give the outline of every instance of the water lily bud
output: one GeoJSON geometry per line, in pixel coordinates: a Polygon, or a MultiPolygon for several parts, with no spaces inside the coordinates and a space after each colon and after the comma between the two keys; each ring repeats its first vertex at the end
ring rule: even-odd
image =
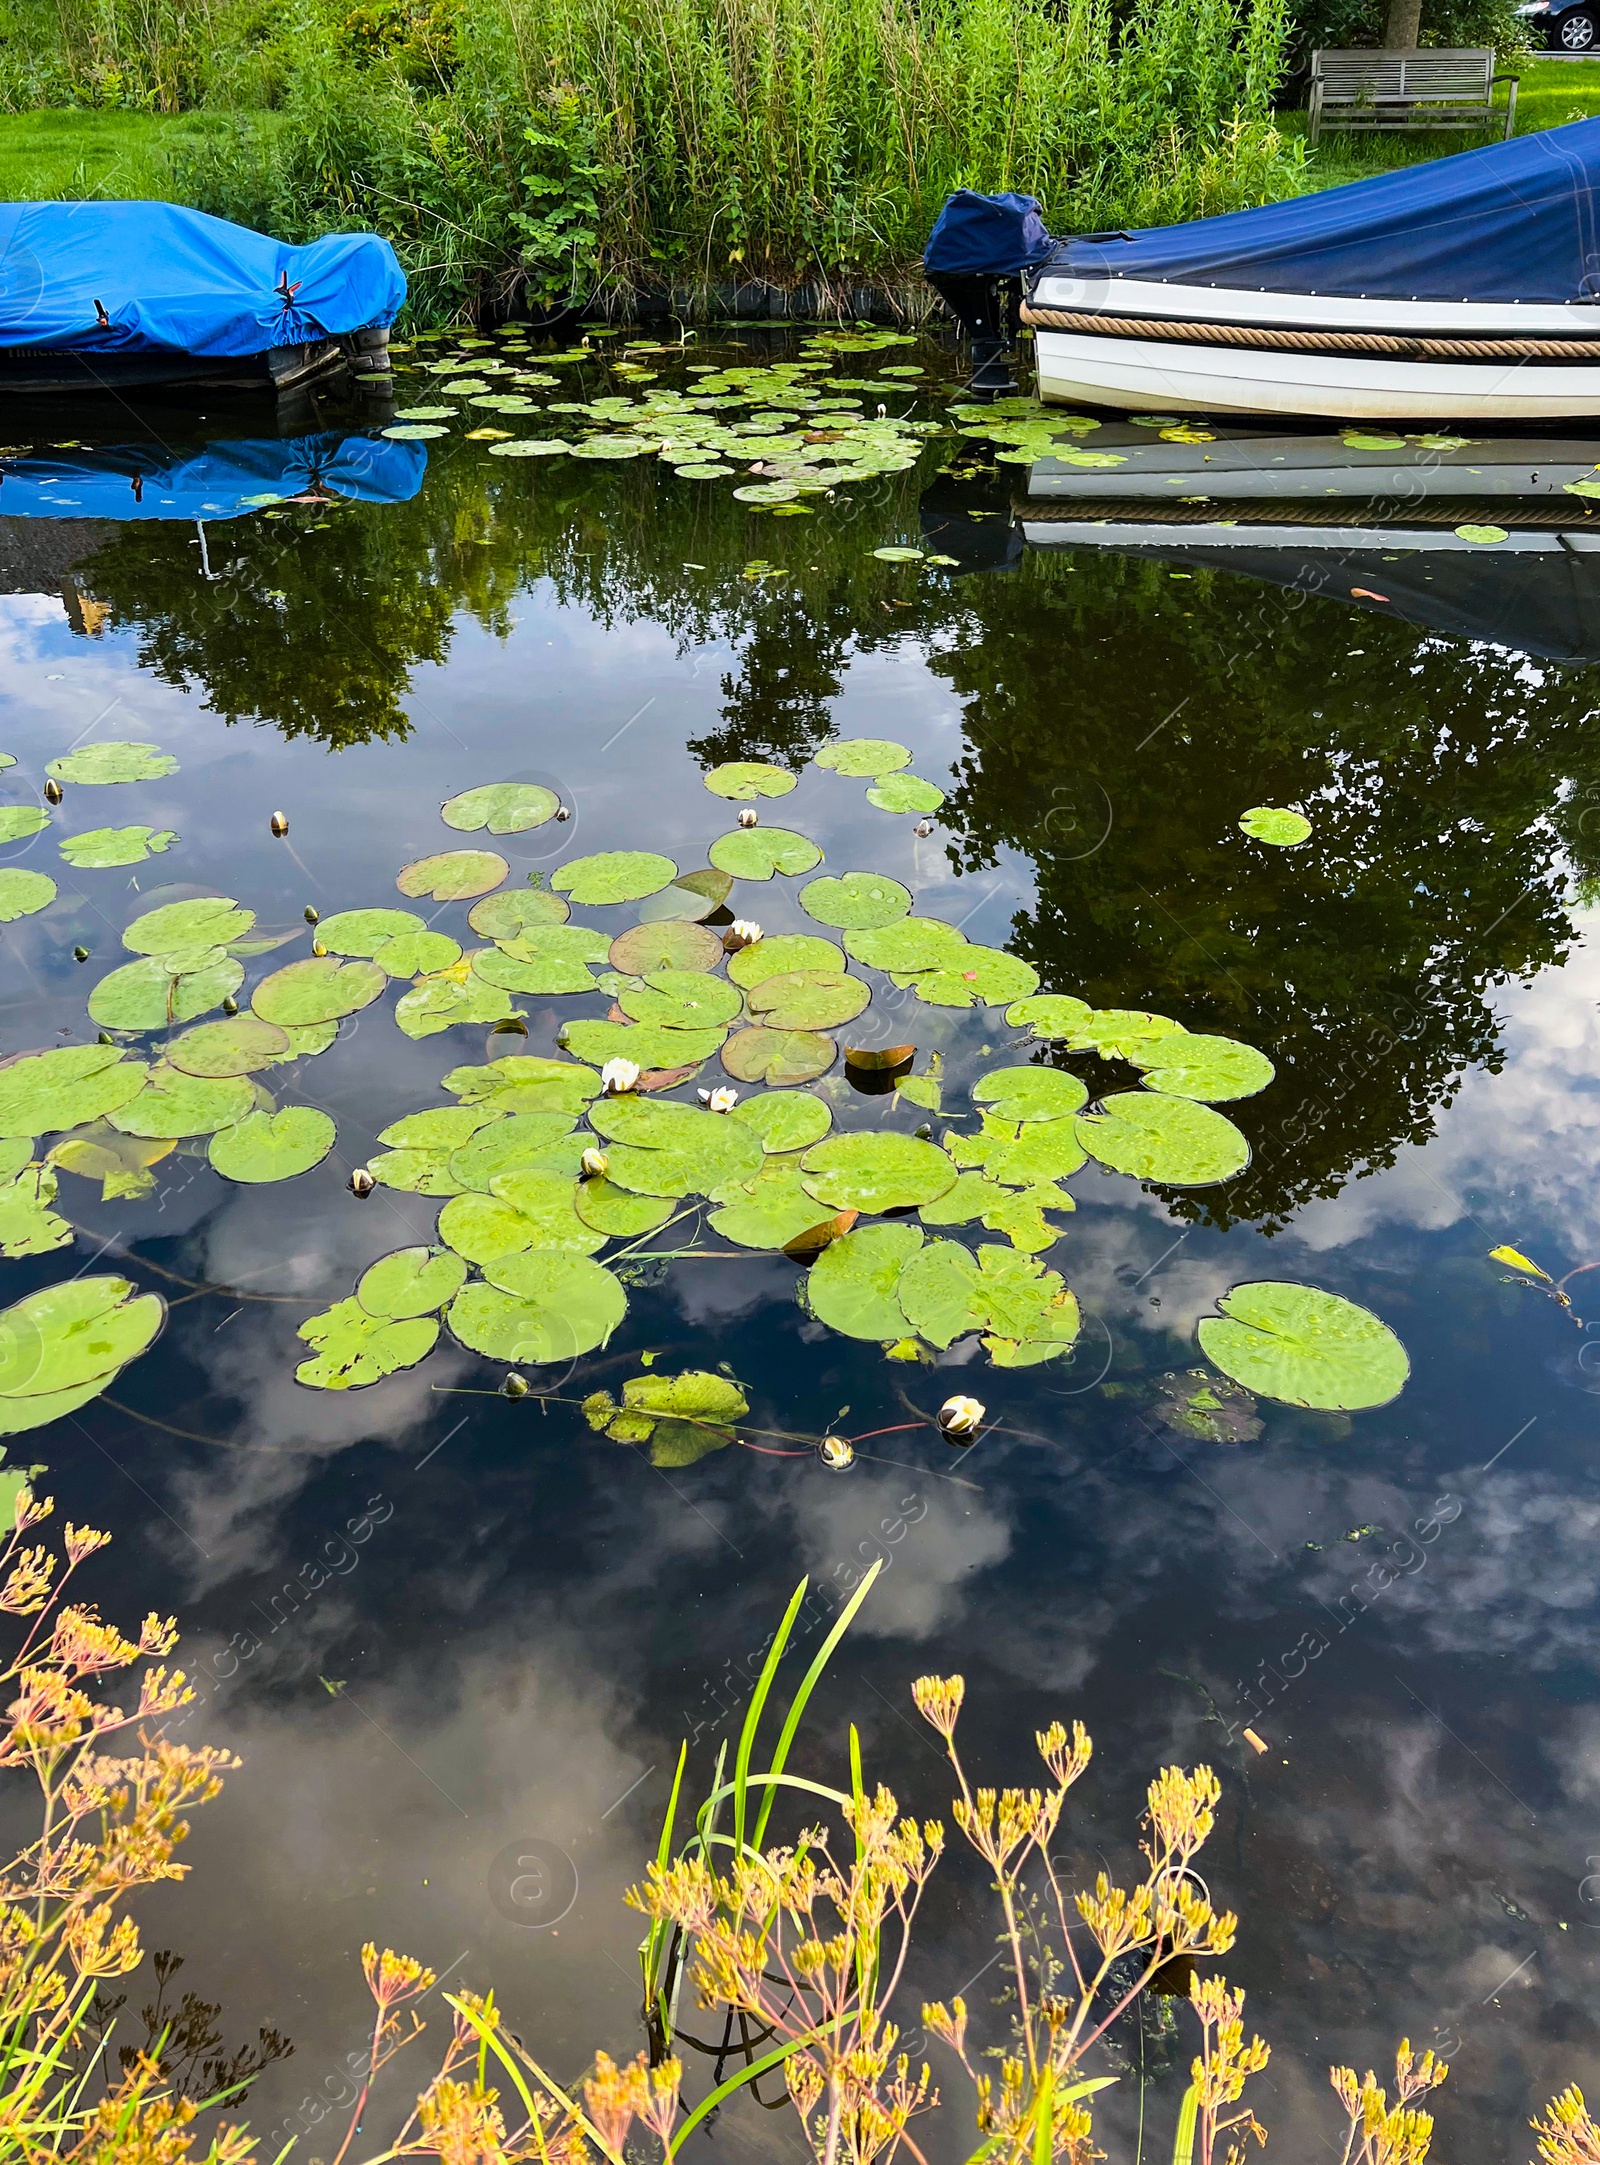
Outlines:
{"type": "Polygon", "coordinates": [[[520,1013],[507,1017],[500,1018],[493,1025],[490,1034],[513,1034],[526,1037],[528,1033],[527,1023],[520,1013]]]}
{"type": "Polygon", "coordinates": [[[365,1166],[353,1169],[347,1184],[350,1192],[359,1199],[366,1199],[374,1190],[376,1183],[373,1175],[365,1166]]]}
{"type": "Polygon", "coordinates": [[[762,938],[762,929],[758,922],[737,917],[724,931],[723,942],[725,950],[737,951],[757,942],[762,938]]]}
{"type": "Polygon", "coordinates": [[[918,838],[925,839],[933,834],[935,822],[929,817],[925,817],[916,823],[913,831],[918,838]]]}
{"type": "Polygon", "coordinates": [[[880,403],[877,408],[877,418],[882,419],[887,417],[887,410],[886,405],[880,403]]]}
{"type": "Polygon", "coordinates": [[[108,1032],[102,1030],[97,1035],[97,1043],[106,1045],[113,1044],[115,1041],[108,1032]]]}
{"type": "Polygon", "coordinates": [[[976,1434],[986,1417],[986,1407],[982,1402],[968,1396],[956,1395],[946,1400],[939,1410],[937,1418],[939,1429],[949,1440],[967,1442],[976,1434]]]}
{"type": "Polygon", "coordinates": [[[931,1139],[933,1130],[931,1123],[923,1122],[913,1131],[918,1139],[927,1140],[931,1139]]]}
{"type": "Polygon", "coordinates": [[[501,1388],[502,1393],[507,1399],[515,1401],[523,1399],[529,1394],[530,1386],[526,1378],[513,1370],[505,1376],[501,1388]]]}
{"type": "Polygon", "coordinates": [[[52,777],[47,779],[44,785],[44,794],[47,801],[54,806],[62,802],[64,794],[62,787],[59,781],[52,777]]]}
{"type": "Polygon", "coordinates": [[[328,949],[320,940],[314,939],[311,948],[312,956],[319,958],[327,957],[328,949]]]}
{"type": "Polygon", "coordinates": [[[289,829],[288,817],[281,811],[274,811],[269,822],[271,832],[275,837],[282,838],[287,836],[289,829]]]}
{"type": "Polygon", "coordinates": [[[309,904],[304,907],[303,915],[306,923],[311,926],[315,926],[320,921],[320,911],[314,906],[309,904]]]}
{"type": "Polygon", "coordinates": [[[604,1177],[608,1171],[609,1161],[607,1154],[603,1150],[593,1147],[587,1147],[582,1154],[580,1164],[583,1177],[591,1179],[604,1177]]]}
{"type": "Polygon", "coordinates": [[[226,995],[222,1003],[222,1007],[224,1014],[230,1017],[238,1015],[239,1010],[239,1003],[233,995],[226,995]]]}
{"type": "Polygon", "coordinates": [[[624,1094],[635,1090],[642,1071],[638,1063],[619,1057],[605,1061],[601,1071],[602,1092],[606,1095],[624,1094]]]}
{"type": "Polygon", "coordinates": [[[855,1456],[853,1446],[847,1439],[830,1435],[822,1439],[818,1447],[818,1454],[824,1466],[832,1470],[844,1470],[853,1464],[855,1456]]]}
{"type": "Polygon", "coordinates": [[[737,813],[737,825],[744,830],[756,827],[760,816],[754,807],[744,807],[737,813]]]}
{"type": "Polygon", "coordinates": [[[557,807],[554,817],[558,823],[570,820],[571,816],[570,808],[562,804],[557,807]]]}
{"type": "Polygon", "coordinates": [[[74,959],[80,963],[89,959],[90,951],[82,945],[76,945],[73,950],[74,959]]]}

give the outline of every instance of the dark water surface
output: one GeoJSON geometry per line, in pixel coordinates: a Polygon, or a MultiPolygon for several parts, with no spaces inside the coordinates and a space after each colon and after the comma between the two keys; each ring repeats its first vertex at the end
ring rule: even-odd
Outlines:
{"type": "MultiPolygon", "coordinates": [[[[1032,1780],[1034,1728],[1081,1716],[1097,1744],[1059,1845],[1078,1871],[1129,1870],[1145,1781],[1165,1761],[1214,1764],[1225,1799],[1201,1867],[1242,1928],[1226,1967],[1275,2051],[1255,2098],[1278,2155],[1312,2159],[1335,2128],[1328,2061],[1384,2065],[1402,2033],[1450,2055],[1439,2150],[1466,2165],[1526,2155],[1526,2118],[1564,2081],[1600,2082],[1596,1395],[1584,1277],[1567,1314],[1486,1259],[1509,1240],[1558,1275],[1600,1255],[1600,976],[1586,882],[1600,878],[1600,742],[1582,584],[1531,589],[1526,556],[1431,559],[1382,541],[1308,596],[1281,536],[1231,565],[1225,546],[1025,547],[1010,512],[1028,472],[936,440],[921,463],[782,521],[645,462],[507,461],[460,437],[357,453],[304,501],[319,450],[238,517],[192,519],[109,524],[100,498],[0,522],[0,798],[35,802],[46,761],[80,740],[150,738],[181,762],[165,781],[70,791],[51,831],[4,854],[59,879],[61,899],[4,932],[3,1049],[92,1037],[83,1001],[151,897],[221,891],[287,931],[304,911],[398,904],[396,869],[456,842],[437,806],[465,786],[517,776],[556,785],[575,817],[503,843],[513,882],[589,850],[652,848],[694,866],[733,815],[700,779],[720,759],[774,760],[801,779],[765,816],[914,889],[917,908],[1030,960],[1047,988],[1249,1039],[1278,1066],[1266,1092],[1227,1109],[1254,1146],[1250,1170],[1222,1188],[1160,1191],[1087,1167],[1051,1263],[1087,1318],[1070,1365],[902,1364],[807,1321],[781,1256],[687,1259],[630,1294],[626,1323],[564,1386],[570,1400],[638,1368],[733,1367],[761,1428],[861,1435],[919,1421],[953,1389],[976,1392],[1007,1430],[958,1455],[922,1425],[864,1443],[850,1472],[736,1447],[670,1472],[589,1433],[575,1407],[481,1397],[501,1371],[446,1340],[422,1366],[354,1395],[300,1388],[295,1327],[386,1251],[431,1236],[437,1204],[385,1190],[358,1204],[344,1178],[452,1066],[521,1047],[472,1027],[413,1043],[378,1002],[287,1093],[336,1116],[335,1156],[282,1187],[230,1188],[194,1156],[164,1161],[153,1198],[119,1204],[64,1178],[77,1251],[0,1265],[5,1301],[105,1256],[174,1300],[166,1335],[103,1399],[12,1449],[45,1460],[60,1511],[117,1534],[93,1589],[114,1617],[174,1609],[206,1697],[190,1728],[246,1761],[190,1840],[191,1880],[141,1905],[146,1944],[175,1950],[233,2044],[270,2025],[294,2041],[251,2098],[253,2125],[323,2155],[367,2017],[356,1955],[369,1937],[497,1994],[553,2072],[638,2046],[637,1920],[619,1901],[654,1842],[681,1736],[701,1784],[748,1691],[748,1669],[801,1572],[838,1590],[887,1562],[807,1721],[804,1765],[838,1780],[848,1724],[907,1807],[948,1818],[949,1782],[908,1694],[924,1671],[964,1671],[970,1758],[990,1780],[1032,1780]],[[1374,1308],[1406,1343],[1412,1380],[1390,1407],[1343,1417],[1262,1404],[1259,1440],[1219,1447],[1162,1424],[1160,1380],[1197,1364],[1194,1323],[1234,1281],[1300,1278],[1374,1308]],[[949,797],[928,839],[808,760],[830,734],[895,737],[949,797]],[[62,832],[143,820],[182,839],[137,870],[74,872],[54,850],[62,832]],[[1313,839],[1279,852],[1239,835],[1241,811],[1299,803],[1313,839]],[[956,555],[953,567],[875,559],[894,543],[956,555]]],[[[951,1852],[914,1984],[981,2006],[998,1974],[981,1877],[951,1852]]],[[[870,1030],[944,1051],[948,1103],[1020,1038],[1000,1012],[926,1009],[879,981],[870,1030]]],[[[273,421],[74,410],[32,424],[86,445],[273,438],[273,421]]],[[[1167,2155],[1192,2042],[1161,2013],[1144,2035],[1144,2154],[1167,2155]]],[[[1127,2038],[1097,2124],[1113,2157],[1135,2156],[1140,2044],[1127,2038]]],[[[798,2151],[794,2118],[740,2103],[708,2139],[736,2155],[798,2151]]],[[[813,929],[784,879],[734,896],[769,931],[813,929]]],[[[913,1127],[924,1115],[835,1082],[835,1122],[913,1127]]],[[[539,1052],[590,1000],[521,1002],[539,1052]]],[[[940,2155],[965,2155],[967,2104],[955,2085],[940,2155]]],[[[322,452],[357,428],[321,413],[322,452]]],[[[620,930],[631,908],[576,913],[620,930]]]]}

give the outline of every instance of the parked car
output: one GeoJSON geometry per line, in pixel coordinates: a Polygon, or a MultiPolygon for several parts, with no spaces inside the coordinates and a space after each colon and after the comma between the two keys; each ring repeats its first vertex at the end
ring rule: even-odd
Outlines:
{"type": "Polygon", "coordinates": [[[1527,4],[1517,7],[1516,14],[1528,20],[1536,33],[1542,27],[1548,50],[1568,54],[1585,54],[1595,51],[1600,38],[1600,7],[1595,0],[1527,0],[1527,4]]]}

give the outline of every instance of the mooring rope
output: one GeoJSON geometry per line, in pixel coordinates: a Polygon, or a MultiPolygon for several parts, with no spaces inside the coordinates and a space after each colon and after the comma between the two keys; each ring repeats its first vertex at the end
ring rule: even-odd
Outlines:
{"type": "Polygon", "coordinates": [[[1038,328],[1087,333],[1117,338],[1155,339],[1264,350],[1355,353],[1397,358],[1448,360],[1557,360],[1590,361],[1600,359],[1600,339],[1457,339],[1325,330],[1307,330],[1115,317],[1095,312],[1033,307],[1025,303],[1021,310],[1021,322],[1038,328]]]}

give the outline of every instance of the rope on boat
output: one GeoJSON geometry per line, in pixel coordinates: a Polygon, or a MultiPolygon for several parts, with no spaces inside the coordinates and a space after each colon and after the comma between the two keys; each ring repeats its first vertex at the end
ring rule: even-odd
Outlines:
{"type": "Polygon", "coordinates": [[[1436,360],[1600,360],[1600,339],[1454,339],[1357,332],[1307,330],[1115,317],[1099,313],[1035,307],[1023,304],[1021,322],[1037,328],[1086,333],[1117,338],[1153,339],[1265,350],[1361,353],[1397,358],[1436,360]]]}

